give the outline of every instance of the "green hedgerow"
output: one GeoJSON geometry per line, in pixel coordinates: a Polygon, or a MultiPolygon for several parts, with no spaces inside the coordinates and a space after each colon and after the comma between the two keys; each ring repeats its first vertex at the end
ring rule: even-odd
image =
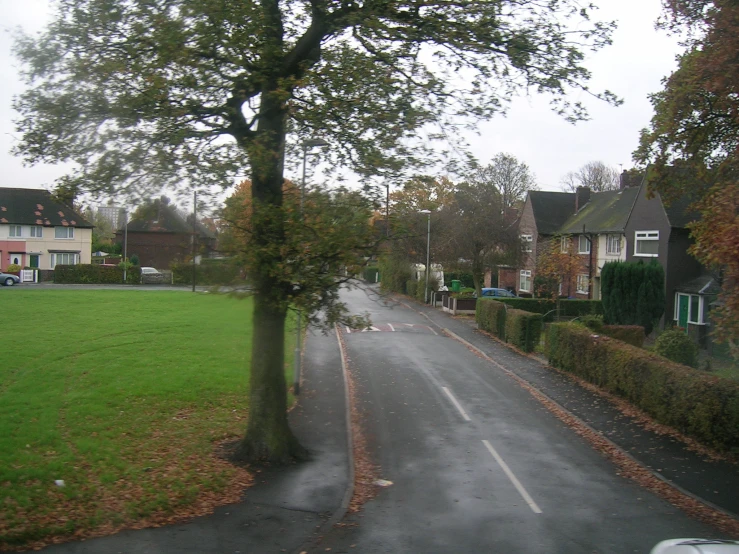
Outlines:
{"type": "Polygon", "coordinates": [[[697,368],[698,347],[683,330],[677,329],[672,329],[666,331],[659,336],[655,343],[654,352],[672,361],[692,367],[697,368]]]}

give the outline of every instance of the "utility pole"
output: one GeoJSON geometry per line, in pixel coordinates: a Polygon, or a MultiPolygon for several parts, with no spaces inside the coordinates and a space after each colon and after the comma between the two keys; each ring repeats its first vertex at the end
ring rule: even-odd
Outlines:
{"type": "Polygon", "coordinates": [[[123,283],[126,284],[127,282],[127,222],[128,224],[127,209],[124,213],[125,222],[124,223],[124,241],[123,264],[123,283]]]}
{"type": "Polygon", "coordinates": [[[196,236],[197,214],[197,191],[194,191],[193,216],[193,222],[192,245],[192,292],[195,292],[196,288],[196,236]]]}

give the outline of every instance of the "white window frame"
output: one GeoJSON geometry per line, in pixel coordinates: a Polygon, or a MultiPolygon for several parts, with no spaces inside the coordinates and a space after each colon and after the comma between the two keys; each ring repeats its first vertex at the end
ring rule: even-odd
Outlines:
{"type": "Polygon", "coordinates": [[[640,242],[657,242],[657,249],[659,249],[659,233],[658,229],[653,231],[635,231],[634,250],[634,257],[658,257],[660,253],[639,253],[639,246],[640,242]]]}
{"type": "Polygon", "coordinates": [[[562,236],[561,239],[560,248],[560,252],[563,253],[567,253],[569,252],[570,242],[570,237],[568,236],[562,236]]]}
{"type": "Polygon", "coordinates": [[[19,238],[23,236],[22,233],[22,226],[20,225],[10,225],[9,228],[8,234],[9,238],[19,238]]]}
{"type": "Polygon", "coordinates": [[[71,252],[51,252],[51,269],[54,269],[56,265],[79,265],[80,254],[71,252]],[[62,262],[58,261],[59,256],[71,256],[71,262],[62,262]]]}
{"type": "Polygon", "coordinates": [[[531,274],[532,274],[531,270],[521,270],[519,276],[519,291],[527,292],[531,292],[531,274]],[[524,283],[527,283],[528,288],[524,288],[524,283]]]}
{"type": "Polygon", "coordinates": [[[57,226],[55,229],[55,239],[62,240],[67,240],[74,239],[74,227],[57,226]],[[59,236],[61,230],[65,230],[65,236],[59,236]]]}
{"type": "Polygon", "coordinates": [[[621,255],[621,235],[613,234],[608,234],[606,237],[606,255],[621,255]]]}
{"type": "Polygon", "coordinates": [[[590,254],[591,250],[591,240],[585,235],[580,234],[578,240],[578,254],[590,254]],[[584,238],[587,249],[585,250],[582,249],[583,243],[584,238]]]}
{"type": "Polygon", "coordinates": [[[522,251],[525,252],[532,252],[533,236],[531,235],[520,235],[520,238],[523,244],[522,245],[522,251]]]}
{"type": "Polygon", "coordinates": [[[43,227],[41,226],[31,226],[30,229],[30,237],[33,238],[43,238],[43,227]]]}
{"type": "Polygon", "coordinates": [[[586,274],[577,274],[576,292],[582,294],[588,294],[590,285],[589,280],[589,276],[586,274]],[[580,285],[584,283],[585,287],[583,289],[580,285]]]}

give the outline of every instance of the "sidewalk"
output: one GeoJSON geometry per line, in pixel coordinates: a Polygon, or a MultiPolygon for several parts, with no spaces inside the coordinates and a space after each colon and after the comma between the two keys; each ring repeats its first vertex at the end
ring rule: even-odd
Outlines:
{"type": "Polygon", "coordinates": [[[739,518],[739,466],[726,462],[710,460],[701,455],[691,451],[681,442],[669,437],[644,429],[632,417],[625,415],[603,397],[587,390],[572,380],[535,359],[521,354],[478,331],[474,321],[455,318],[441,310],[419,304],[404,298],[405,303],[441,327],[450,330],[520,377],[615,444],[658,476],[705,502],[739,518]]]}
{"type": "Polygon", "coordinates": [[[301,548],[335,516],[342,516],[346,507],[345,498],[353,483],[349,483],[350,465],[344,383],[339,346],[335,335],[312,334],[309,330],[304,355],[304,378],[298,403],[289,416],[291,427],[301,443],[313,455],[310,461],[290,466],[263,470],[256,475],[256,484],[247,490],[241,503],[217,508],[214,514],[170,526],[150,529],[123,531],[115,535],[46,547],[43,552],[58,554],[117,554],[121,553],[158,554],[196,553],[201,554],[301,552],[301,548]]]}

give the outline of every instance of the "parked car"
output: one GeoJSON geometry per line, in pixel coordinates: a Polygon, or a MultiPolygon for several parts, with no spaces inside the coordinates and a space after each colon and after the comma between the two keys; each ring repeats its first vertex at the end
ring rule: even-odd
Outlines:
{"type": "Polygon", "coordinates": [[[516,294],[502,288],[482,288],[482,297],[506,297],[508,298],[517,297],[516,294]]]}
{"type": "Polygon", "coordinates": [[[164,283],[164,275],[160,271],[153,267],[141,267],[141,278],[143,284],[160,283],[164,283]]]}
{"type": "Polygon", "coordinates": [[[659,543],[651,550],[651,554],[735,554],[739,553],[739,541],[716,539],[685,539],[672,539],[663,541],[659,543]]]}
{"type": "Polygon", "coordinates": [[[4,273],[0,272],[0,284],[7,286],[12,286],[20,283],[20,278],[16,275],[4,273]]]}

